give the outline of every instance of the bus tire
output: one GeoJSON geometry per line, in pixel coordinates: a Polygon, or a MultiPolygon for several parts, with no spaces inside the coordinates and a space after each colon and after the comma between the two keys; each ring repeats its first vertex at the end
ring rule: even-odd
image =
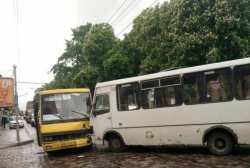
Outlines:
{"type": "Polygon", "coordinates": [[[225,133],[221,132],[215,132],[210,135],[209,136],[207,142],[207,146],[210,153],[217,156],[222,156],[227,155],[231,153],[234,147],[234,145],[233,140],[231,136],[225,133]]]}
{"type": "Polygon", "coordinates": [[[117,136],[114,136],[114,135],[110,137],[108,141],[108,143],[109,147],[112,152],[122,152],[124,148],[124,145],[121,139],[117,136]]]}

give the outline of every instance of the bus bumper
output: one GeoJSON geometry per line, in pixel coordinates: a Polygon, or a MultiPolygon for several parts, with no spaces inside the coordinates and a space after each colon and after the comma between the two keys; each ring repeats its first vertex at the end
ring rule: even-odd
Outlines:
{"type": "Polygon", "coordinates": [[[47,152],[52,151],[67,149],[74,148],[78,148],[87,146],[91,146],[92,145],[91,140],[92,139],[88,137],[84,137],[86,138],[83,138],[75,140],[59,141],[47,142],[42,144],[43,150],[47,152]]]}

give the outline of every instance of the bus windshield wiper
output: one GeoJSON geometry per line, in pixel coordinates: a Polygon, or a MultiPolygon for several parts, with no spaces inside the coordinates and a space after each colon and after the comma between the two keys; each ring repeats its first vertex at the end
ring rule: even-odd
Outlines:
{"type": "Polygon", "coordinates": [[[62,120],[63,121],[64,121],[63,117],[58,114],[52,113],[51,114],[56,116],[62,120]]]}
{"type": "Polygon", "coordinates": [[[89,119],[89,117],[87,115],[77,111],[72,110],[74,111],[71,111],[71,112],[83,115],[84,117],[89,119]]]}

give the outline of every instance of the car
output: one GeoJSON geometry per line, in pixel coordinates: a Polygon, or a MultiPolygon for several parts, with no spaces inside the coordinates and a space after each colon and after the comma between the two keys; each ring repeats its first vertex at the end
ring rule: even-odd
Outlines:
{"type": "Polygon", "coordinates": [[[31,114],[26,114],[25,117],[26,122],[30,124],[31,122],[31,116],[32,118],[31,114]]]}
{"type": "MultiPolygon", "coordinates": [[[[17,127],[16,118],[16,116],[13,116],[9,117],[9,127],[10,129],[15,128],[17,127]]],[[[23,128],[24,127],[24,123],[22,118],[19,116],[18,119],[18,124],[19,128],[23,128]]]]}

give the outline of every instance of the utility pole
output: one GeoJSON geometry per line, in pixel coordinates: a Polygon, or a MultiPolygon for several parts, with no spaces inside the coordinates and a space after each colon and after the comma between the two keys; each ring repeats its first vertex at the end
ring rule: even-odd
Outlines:
{"type": "Polygon", "coordinates": [[[16,70],[16,65],[14,65],[13,67],[14,69],[14,73],[13,71],[14,77],[14,88],[15,92],[14,93],[14,97],[15,101],[14,110],[16,114],[16,131],[18,145],[20,142],[19,129],[19,125],[18,121],[19,117],[18,102],[18,99],[17,86],[16,70]]]}

